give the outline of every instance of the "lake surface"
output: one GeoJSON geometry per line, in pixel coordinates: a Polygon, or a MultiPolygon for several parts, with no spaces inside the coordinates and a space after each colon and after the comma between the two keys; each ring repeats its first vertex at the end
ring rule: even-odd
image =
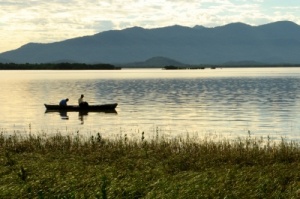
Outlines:
{"type": "Polygon", "coordinates": [[[112,71],[0,71],[0,82],[1,86],[0,127],[2,132],[9,133],[15,132],[22,133],[42,133],[47,135],[59,132],[64,134],[74,134],[78,132],[85,135],[93,135],[99,132],[103,137],[112,138],[125,135],[139,138],[144,131],[146,138],[154,138],[157,134],[169,138],[180,136],[199,137],[243,137],[249,135],[259,137],[269,137],[276,140],[283,138],[295,140],[299,140],[300,136],[300,94],[300,68],[233,68],[229,69],[179,70],[144,69],[127,69],[112,71]],[[85,94],[85,100],[92,104],[118,103],[117,113],[101,113],[90,112],[86,115],[81,115],[77,112],[68,112],[67,115],[62,115],[58,112],[46,113],[43,103],[56,104],[63,98],[70,98],[69,104],[76,104],[81,94],[85,94]]]}

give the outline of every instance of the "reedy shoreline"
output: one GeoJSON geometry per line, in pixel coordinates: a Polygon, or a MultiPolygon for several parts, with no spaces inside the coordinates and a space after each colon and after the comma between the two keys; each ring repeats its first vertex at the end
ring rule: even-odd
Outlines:
{"type": "Polygon", "coordinates": [[[102,138],[100,134],[87,138],[76,134],[72,136],[65,136],[58,133],[52,136],[43,136],[35,135],[21,136],[17,134],[6,136],[2,133],[0,137],[0,198],[151,198],[285,198],[300,198],[300,143],[283,141],[277,142],[249,137],[243,139],[214,141],[209,139],[196,140],[192,139],[168,139],[160,138],[149,140],[145,139],[146,135],[142,132],[140,140],[131,140],[126,136],[111,140],[102,138]]]}

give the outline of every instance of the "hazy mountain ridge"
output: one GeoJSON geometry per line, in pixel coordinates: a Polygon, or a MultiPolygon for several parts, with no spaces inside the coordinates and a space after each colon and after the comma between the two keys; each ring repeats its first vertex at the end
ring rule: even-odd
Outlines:
{"type": "Polygon", "coordinates": [[[137,67],[154,67],[152,68],[166,66],[170,65],[175,66],[186,66],[186,64],[179,62],[178,61],[163,57],[153,57],[151,58],[141,62],[136,62],[124,64],[117,64],[118,66],[125,67],[132,67],[130,68],[137,67]]]}
{"type": "MultiPolygon", "coordinates": [[[[161,57],[181,63],[193,65],[202,64],[217,64],[228,63],[229,61],[238,62],[247,60],[255,62],[271,64],[286,63],[300,63],[300,26],[292,22],[286,21],[281,21],[259,26],[252,26],[242,23],[233,23],[222,26],[212,28],[208,28],[201,26],[196,26],[192,28],[178,25],[152,29],[146,29],[139,27],[134,27],[121,30],[112,30],[103,32],[90,36],[85,36],[47,44],[29,43],[15,50],[5,52],[0,54],[0,62],[7,61],[18,63],[39,63],[56,62],[59,60],[70,60],[81,63],[107,63],[114,64],[141,63],[154,57],[161,57]]],[[[161,65],[167,63],[161,59],[161,65]]]]}

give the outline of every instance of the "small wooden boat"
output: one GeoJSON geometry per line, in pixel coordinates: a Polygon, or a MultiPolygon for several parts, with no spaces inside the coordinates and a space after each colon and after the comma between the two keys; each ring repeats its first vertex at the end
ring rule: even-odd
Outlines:
{"type": "Polygon", "coordinates": [[[105,111],[103,112],[110,111],[114,111],[118,104],[117,103],[113,103],[113,104],[94,105],[90,105],[85,107],[81,107],[77,105],[70,105],[66,106],[54,105],[44,104],[48,112],[49,111],[78,111],[95,112],[100,112],[105,111]]]}

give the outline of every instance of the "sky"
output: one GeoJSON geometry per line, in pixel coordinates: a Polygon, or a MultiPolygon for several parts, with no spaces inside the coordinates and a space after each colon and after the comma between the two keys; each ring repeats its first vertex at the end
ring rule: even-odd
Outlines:
{"type": "Polygon", "coordinates": [[[149,29],[167,26],[178,25],[192,27],[196,25],[202,25],[206,27],[212,27],[221,26],[229,23],[240,22],[255,26],[283,20],[292,21],[300,25],[300,0],[27,0],[23,1],[19,0],[0,0],[0,36],[1,40],[0,53],[18,48],[30,42],[39,43],[48,43],[55,42],[82,36],[90,35],[109,30],[118,30],[127,28],[137,26],[149,29]]]}

